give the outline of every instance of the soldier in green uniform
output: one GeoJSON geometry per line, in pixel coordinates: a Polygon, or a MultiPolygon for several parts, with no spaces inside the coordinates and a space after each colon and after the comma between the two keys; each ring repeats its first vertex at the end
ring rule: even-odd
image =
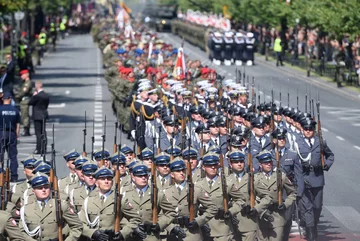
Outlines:
{"type": "Polygon", "coordinates": [[[86,197],[90,196],[95,193],[94,191],[96,187],[95,182],[96,181],[93,175],[97,170],[98,168],[96,162],[92,161],[88,158],[83,157],[89,161],[84,162],[82,166],[82,171],[84,178],[84,184],[85,185],[76,187],[69,192],[69,200],[70,204],[73,208],[76,213],[80,212],[81,209],[84,201],[86,197]]]}
{"type": "Polygon", "coordinates": [[[8,212],[4,211],[0,211],[0,240],[8,240],[5,238],[7,238],[12,241],[23,241],[23,240],[27,241],[31,241],[34,239],[32,239],[26,235],[23,234],[17,225],[16,221],[11,216],[8,212]]]}
{"type": "Polygon", "coordinates": [[[29,107],[28,103],[30,98],[32,95],[32,84],[29,76],[29,72],[26,68],[26,70],[21,70],[20,73],[21,79],[24,81],[21,86],[18,93],[14,96],[20,103],[20,109],[22,121],[24,129],[23,133],[20,134],[23,136],[30,136],[30,122],[29,111],[29,107]]]}
{"type": "MultiPolygon", "coordinates": [[[[110,158],[111,163],[113,172],[116,172],[117,167],[119,169],[120,179],[120,183],[122,190],[127,188],[130,187],[131,187],[131,178],[126,169],[126,158],[124,154],[120,152],[118,156],[118,153],[113,154],[110,158]]],[[[114,188],[115,186],[115,181],[114,183],[114,188]]]]}
{"type": "Polygon", "coordinates": [[[97,162],[99,167],[102,160],[104,160],[104,163],[105,167],[110,168],[110,163],[111,165],[110,158],[110,152],[106,149],[103,150],[100,148],[94,151],[94,158],[96,162],[97,162]]]}
{"type": "Polygon", "coordinates": [[[141,230],[147,231],[147,236],[146,241],[160,240],[160,232],[164,231],[166,227],[172,223],[176,214],[174,206],[169,202],[167,190],[161,191],[163,192],[158,191],[157,202],[157,207],[158,213],[162,212],[158,219],[158,222],[154,224],[152,222],[152,214],[151,189],[148,183],[149,179],[148,167],[143,164],[139,163],[134,165],[132,169],[132,180],[135,186],[132,190],[127,192],[126,196],[128,199],[128,205],[132,207],[139,212],[142,222],[141,226],[140,224],[141,230]]]}
{"type": "Polygon", "coordinates": [[[68,167],[69,171],[69,175],[66,176],[60,179],[59,178],[58,184],[59,190],[64,191],[67,186],[71,184],[76,183],[79,181],[77,174],[76,176],[74,161],[81,155],[75,150],[77,149],[73,149],[63,156],[66,161],[66,166],[68,167]]]}
{"type": "Polygon", "coordinates": [[[153,152],[147,147],[141,151],[140,158],[143,163],[149,168],[150,171],[151,169],[152,163],[154,156],[153,152]]]}
{"type": "MultiPolygon", "coordinates": [[[[51,191],[48,176],[39,173],[32,178],[30,182],[33,189],[33,192],[36,198],[36,201],[25,205],[21,209],[21,219],[19,226],[24,235],[30,236],[34,240],[57,240],[58,236],[58,227],[56,215],[57,215],[56,210],[57,201],[51,197],[51,191]]],[[[70,228],[69,234],[66,240],[77,240],[81,235],[83,228],[81,221],[66,201],[61,201],[61,209],[62,219],[70,228]]]]}
{"type": "Polygon", "coordinates": [[[190,155],[190,157],[191,167],[193,176],[192,176],[194,184],[200,181],[202,179],[201,174],[201,168],[198,167],[198,153],[195,149],[191,147],[190,150],[187,147],[182,153],[182,157],[186,164],[188,161],[190,155]]]}
{"type": "Polygon", "coordinates": [[[243,202],[246,203],[241,212],[238,213],[236,217],[239,225],[235,225],[237,229],[234,234],[236,240],[247,241],[254,241],[256,238],[256,233],[258,228],[257,217],[256,215],[251,216],[247,215],[250,210],[249,201],[249,188],[248,184],[249,176],[245,169],[245,153],[237,150],[236,150],[229,153],[229,163],[231,167],[232,173],[227,178],[228,185],[232,184],[236,187],[237,191],[241,194],[243,202]]]}
{"type": "Polygon", "coordinates": [[[80,156],[74,161],[75,171],[75,172],[78,178],[78,182],[73,183],[69,184],[65,187],[64,192],[65,193],[68,195],[69,195],[71,191],[75,188],[83,186],[85,184],[84,180],[84,176],[82,170],[82,166],[85,162],[89,161],[89,158],[81,156],[80,156]]]}
{"type": "Polygon", "coordinates": [[[198,188],[194,188],[194,210],[195,220],[190,223],[189,218],[188,187],[186,179],[186,166],[184,160],[179,157],[170,162],[171,176],[173,179],[175,184],[170,187],[166,192],[171,194],[168,198],[171,203],[176,209],[177,215],[174,222],[167,229],[170,235],[168,239],[169,241],[174,240],[179,240],[176,238],[183,238],[184,241],[190,241],[202,240],[200,232],[200,228],[213,218],[217,213],[217,206],[213,202],[207,192],[198,188]],[[197,215],[198,211],[198,207],[201,207],[202,215],[197,215]]]}
{"type": "Polygon", "coordinates": [[[233,240],[233,236],[234,230],[232,222],[232,217],[236,215],[241,211],[244,204],[239,193],[236,188],[233,184],[228,183],[226,192],[229,196],[229,200],[232,199],[232,206],[226,213],[223,206],[224,202],[222,188],[221,178],[218,172],[219,166],[219,155],[215,153],[210,152],[203,156],[203,168],[205,172],[206,177],[201,180],[202,181],[196,183],[197,187],[207,192],[210,196],[212,201],[216,204],[218,211],[214,218],[209,221],[210,230],[210,236],[214,241],[221,240],[233,240]]]}
{"type": "MultiPolygon", "coordinates": [[[[280,204],[278,198],[277,178],[278,170],[273,170],[273,158],[270,151],[265,150],[259,153],[257,157],[262,171],[255,175],[254,186],[256,186],[259,193],[265,193],[270,196],[273,202],[267,206],[267,208],[264,212],[260,213],[258,236],[258,240],[265,241],[281,241],[283,237],[283,230],[287,220],[285,216],[286,209],[291,206],[296,199],[296,190],[293,183],[288,179],[285,173],[281,172],[281,186],[286,192],[286,199],[280,204]]],[[[261,201],[263,197],[262,195],[258,195],[261,201]]]]}
{"type": "Polygon", "coordinates": [[[115,201],[115,193],[112,188],[113,186],[113,182],[114,172],[103,166],[94,173],[94,176],[96,180],[97,189],[95,195],[88,196],[85,200],[79,215],[84,227],[83,236],[93,240],[105,241],[110,240],[116,240],[116,241],[128,239],[133,232],[133,231],[138,232],[139,235],[144,238],[145,234],[137,228],[140,223],[140,218],[137,212],[129,202],[124,193],[121,199],[121,207],[122,217],[120,225],[121,229],[120,233],[114,233],[115,217],[114,209],[115,201]]]}
{"type": "Polygon", "coordinates": [[[30,184],[28,182],[33,175],[33,171],[35,166],[35,164],[37,161],[33,155],[30,155],[22,161],[21,162],[24,166],[24,172],[26,179],[23,181],[15,184],[12,189],[11,202],[15,204],[20,200],[27,196],[31,188],[30,184]]]}
{"type": "Polygon", "coordinates": [[[169,165],[170,159],[170,155],[164,152],[160,152],[155,158],[155,162],[156,168],[158,174],[157,179],[157,186],[159,190],[163,190],[169,188],[169,187],[172,183],[171,184],[172,181],[170,175],[170,170],[169,165]]]}
{"type": "Polygon", "coordinates": [[[126,165],[128,165],[132,162],[134,158],[134,154],[133,149],[132,149],[125,144],[121,147],[121,153],[123,153],[126,157],[126,165]]]}

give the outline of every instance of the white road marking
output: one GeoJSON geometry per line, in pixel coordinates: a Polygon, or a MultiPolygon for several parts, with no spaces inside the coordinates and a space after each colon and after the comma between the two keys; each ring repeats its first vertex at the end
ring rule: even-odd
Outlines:
{"type": "Polygon", "coordinates": [[[354,145],[354,148],[360,151],[360,147],[356,145],[354,145]]]}
{"type": "Polygon", "coordinates": [[[67,95],[71,94],[70,93],[70,90],[66,90],[65,93],[67,95]]]}
{"type": "Polygon", "coordinates": [[[102,113],[102,108],[95,108],[94,112],[97,113],[102,113]]]}
{"type": "Polygon", "coordinates": [[[346,140],[340,136],[336,136],[336,138],[342,141],[346,140]]]}
{"type": "Polygon", "coordinates": [[[357,127],[360,126],[360,123],[353,123],[352,125],[357,127]]]}
{"type": "Polygon", "coordinates": [[[102,142],[96,141],[94,143],[95,148],[96,147],[101,147],[102,146],[102,142]]]}
{"type": "Polygon", "coordinates": [[[100,109],[102,112],[102,104],[98,102],[96,102],[94,106],[95,111],[96,109],[100,109]]]}
{"type": "Polygon", "coordinates": [[[101,129],[96,129],[95,128],[94,133],[103,133],[103,130],[101,129]]]}
{"type": "Polygon", "coordinates": [[[67,105],[64,103],[60,103],[62,104],[49,104],[48,108],[63,108],[67,105]]]}
{"type": "MultiPolygon", "coordinates": [[[[95,113],[94,116],[96,118],[102,118],[103,115],[100,113],[95,113]]],[[[95,112],[96,112],[96,111],[95,110],[95,112]]]]}
{"type": "Polygon", "coordinates": [[[333,214],[335,218],[341,222],[345,227],[352,231],[359,231],[360,223],[360,214],[353,207],[347,206],[326,206],[327,209],[333,214]]]}
{"type": "Polygon", "coordinates": [[[327,132],[329,132],[329,130],[323,127],[322,128],[321,127],[322,131],[327,132]]]}
{"type": "Polygon", "coordinates": [[[98,123],[95,123],[94,126],[97,127],[103,127],[103,126],[102,122],[98,123]]]}

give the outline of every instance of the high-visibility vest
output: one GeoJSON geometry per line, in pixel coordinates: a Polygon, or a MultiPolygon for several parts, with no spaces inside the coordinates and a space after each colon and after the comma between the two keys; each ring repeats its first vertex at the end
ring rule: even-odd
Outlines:
{"type": "Polygon", "coordinates": [[[61,22],[60,25],[60,30],[62,31],[66,29],[66,26],[64,22],[61,22]]]}
{"type": "Polygon", "coordinates": [[[25,50],[25,45],[21,44],[20,46],[19,44],[19,49],[18,56],[20,59],[25,58],[26,55],[25,50]]]}
{"type": "Polygon", "coordinates": [[[274,42],[274,51],[277,52],[282,52],[281,40],[280,38],[276,38],[274,42]]]}
{"type": "Polygon", "coordinates": [[[40,45],[45,45],[46,43],[46,39],[47,37],[45,33],[40,33],[39,36],[39,41],[40,45]]]}
{"type": "Polygon", "coordinates": [[[50,25],[50,32],[55,32],[55,25],[56,24],[52,23],[50,25]]]}

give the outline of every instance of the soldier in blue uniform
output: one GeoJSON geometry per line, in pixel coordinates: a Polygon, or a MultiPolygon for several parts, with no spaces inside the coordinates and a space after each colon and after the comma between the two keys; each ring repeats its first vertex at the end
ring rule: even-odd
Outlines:
{"type": "MultiPolygon", "coordinates": [[[[18,174],[17,171],[18,167],[17,154],[17,138],[19,135],[21,118],[19,111],[15,107],[11,105],[12,100],[12,96],[10,92],[5,92],[3,98],[3,105],[0,106],[0,128],[1,144],[1,148],[6,147],[4,148],[8,151],[8,155],[10,159],[11,182],[17,182],[18,178],[18,174]]],[[[1,151],[2,155],[4,155],[4,150],[1,151]]]]}
{"type": "Polygon", "coordinates": [[[234,45],[234,40],[232,36],[233,35],[232,32],[226,32],[224,38],[224,50],[223,55],[224,53],[224,65],[226,66],[230,66],[232,62],[233,57],[234,45]]]}
{"type": "Polygon", "coordinates": [[[234,41],[234,45],[235,43],[234,49],[235,49],[234,53],[235,63],[237,66],[241,66],[242,65],[242,61],[244,60],[243,56],[245,48],[245,41],[244,37],[242,33],[239,32],[235,34],[234,41]]]}
{"type": "Polygon", "coordinates": [[[323,189],[325,184],[324,171],[328,171],[334,162],[334,155],[330,148],[329,148],[324,140],[322,148],[321,146],[321,141],[317,135],[315,135],[315,130],[316,122],[309,119],[305,119],[301,122],[303,138],[296,140],[295,149],[300,158],[303,169],[303,174],[305,186],[304,192],[300,201],[301,215],[305,222],[307,238],[312,241],[316,239],[317,235],[317,227],[322,209],[323,201],[323,189]],[[324,165],[322,165],[321,156],[321,149],[323,149],[324,157],[324,165]]]}

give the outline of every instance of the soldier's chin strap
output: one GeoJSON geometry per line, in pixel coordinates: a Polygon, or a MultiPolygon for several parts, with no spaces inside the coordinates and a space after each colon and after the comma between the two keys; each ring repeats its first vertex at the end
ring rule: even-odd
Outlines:
{"type": "Polygon", "coordinates": [[[96,216],[93,222],[92,223],[89,219],[87,209],[88,211],[88,201],[89,197],[87,197],[84,201],[84,207],[86,220],[88,224],[89,227],[91,228],[95,228],[95,226],[99,224],[100,218],[100,216],[96,216]]]}
{"type": "Polygon", "coordinates": [[[26,233],[31,237],[37,236],[35,235],[41,236],[41,227],[40,225],[35,228],[35,229],[31,231],[29,230],[27,225],[25,221],[24,212],[25,212],[25,208],[23,208],[26,206],[23,206],[22,208],[21,206],[20,212],[20,216],[22,223],[23,226],[26,233]]]}

